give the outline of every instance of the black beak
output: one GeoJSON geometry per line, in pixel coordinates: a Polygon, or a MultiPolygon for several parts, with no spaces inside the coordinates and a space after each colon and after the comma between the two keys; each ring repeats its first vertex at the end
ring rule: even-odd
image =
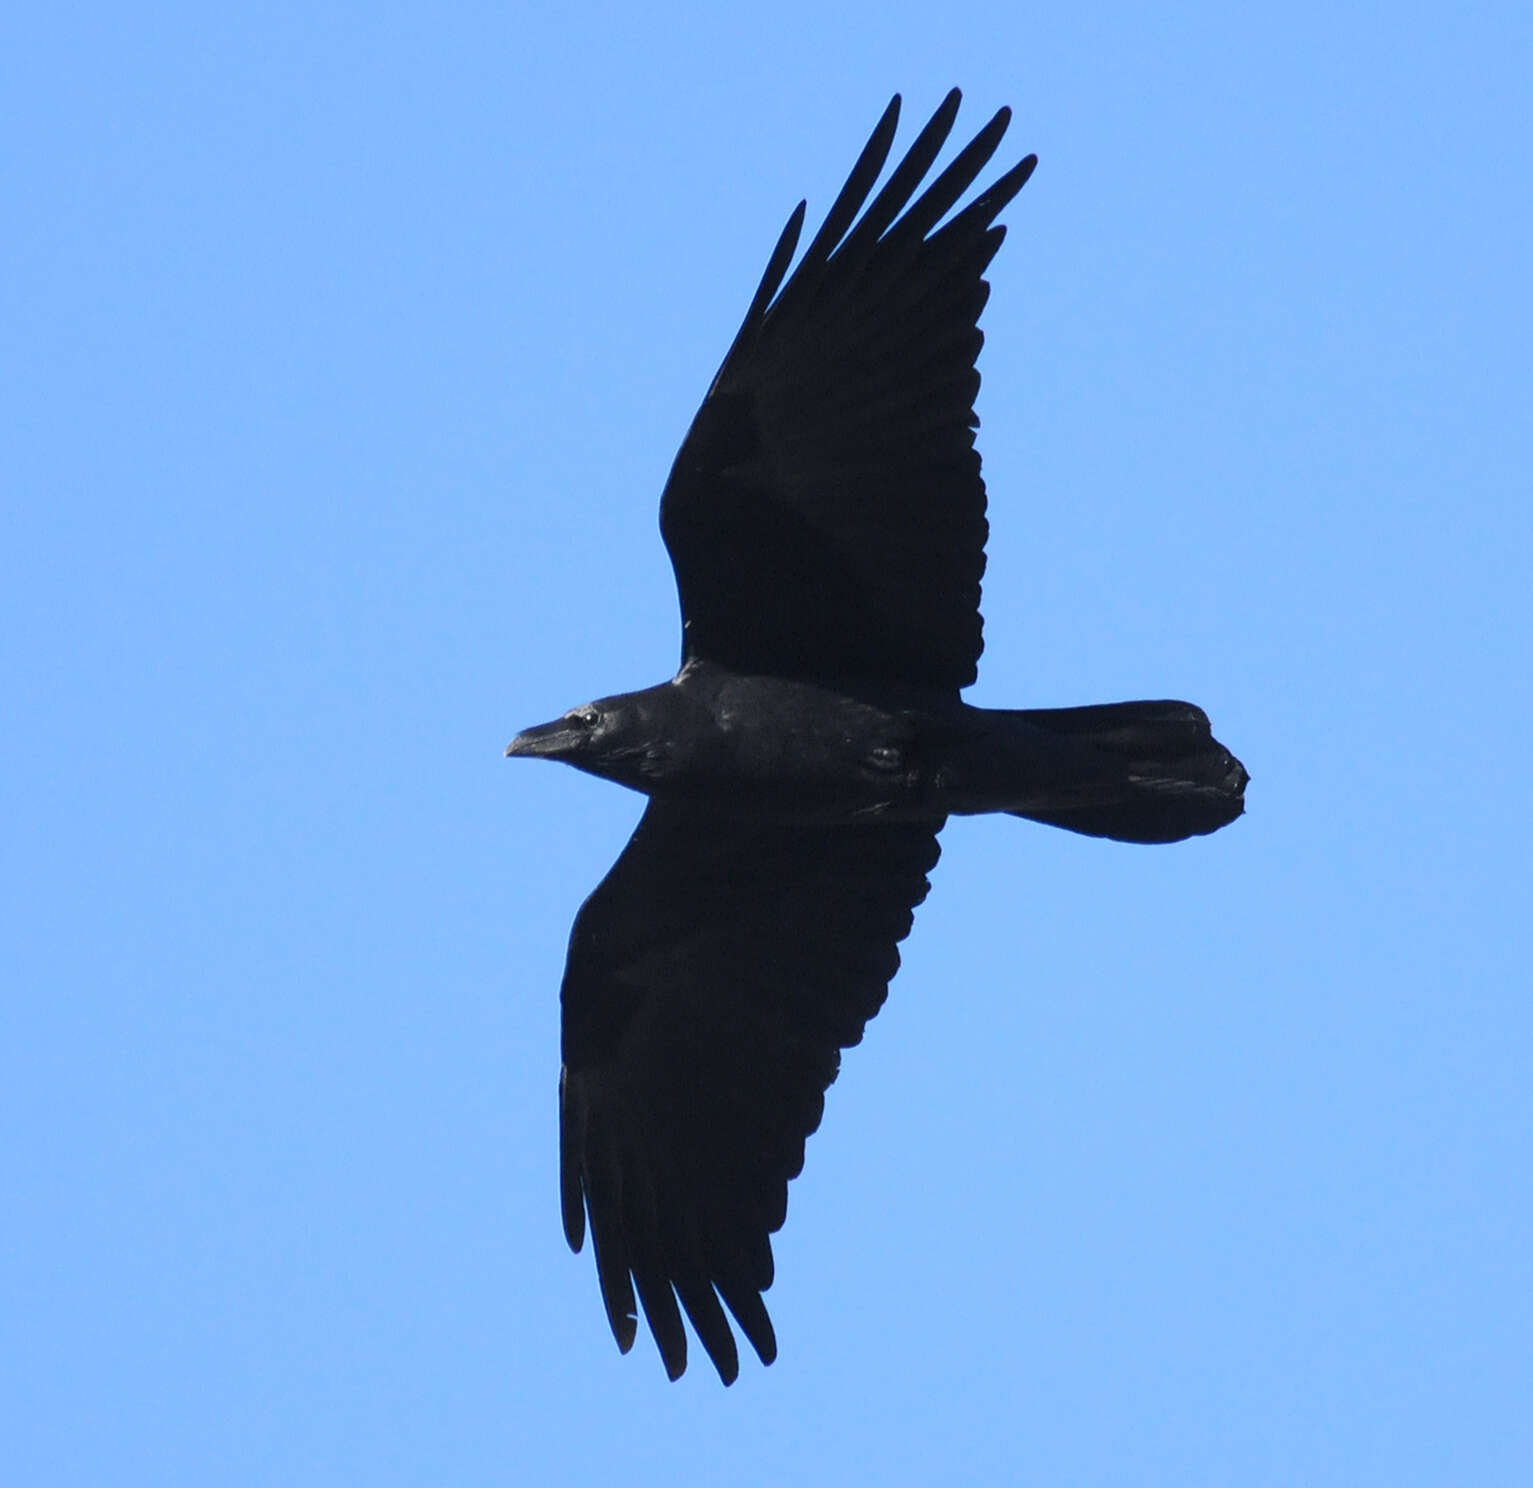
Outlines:
{"type": "Polygon", "coordinates": [[[560,719],[549,723],[532,727],[518,734],[505,748],[505,757],[527,757],[562,758],[570,751],[573,741],[573,732],[566,720],[560,719]]]}

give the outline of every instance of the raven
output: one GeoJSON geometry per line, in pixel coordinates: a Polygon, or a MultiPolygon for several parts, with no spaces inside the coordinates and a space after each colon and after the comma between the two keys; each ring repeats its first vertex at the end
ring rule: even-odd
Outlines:
{"type": "Polygon", "coordinates": [[[883,1003],[949,815],[1000,811],[1099,837],[1156,844],[1214,831],[1241,814],[1247,773],[1188,702],[1137,702],[1050,710],[986,711],[962,703],[982,649],[979,603],[987,527],[973,412],[986,270],[1005,234],[994,221],[1035,168],[1031,154],[949,217],[997,148],[1011,116],[1005,108],[915,197],[953,126],[961,95],[952,90],[865,210],[894,140],[900,100],[892,99],[824,222],[790,277],[806,203],[791,213],[740,328],[684,440],[663,493],[659,524],[674,567],[683,625],[681,668],[671,682],[587,704],[516,736],[506,755],[556,759],[642,792],[649,801],[630,842],[574,919],[561,993],[560,1174],[564,1235],[578,1253],[589,1221],[606,1315],[622,1352],[635,1341],[638,1296],[670,1379],[686,1367],[684,1311],[726,1385],[738,1375],[737,1344],[724,1308],[767,1365],[777,1346],[762,1295],[774,1279],[771,1243],[841,1058],[883,1003]]]}

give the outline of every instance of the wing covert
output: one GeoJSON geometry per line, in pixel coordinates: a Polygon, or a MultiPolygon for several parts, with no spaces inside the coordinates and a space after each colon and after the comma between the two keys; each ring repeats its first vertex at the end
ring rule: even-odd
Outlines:
{"type": "Polygon", "coordinates": [[[736,820],[652,801],[622,855],[576,916],[562,991],[561,1184],[565,1236],[579,1251],[589,1216],[604,1302],[614,1335],[625,1352],[636,1335],[636,1293],[672,1379],[686,1367],[684,1310],[726,1384],[734,1380],[739,1361],[725,1306],[765,1363],[777,1348],[762,1296],[774,1276],[770,1236],[785,1220],[787,1182],[802,1170],[805,1138],[817,1128],[842,1049],[856,1043],[881,1004],[937,854],[938,823],[907,826],[791,826],[736,820]]]}

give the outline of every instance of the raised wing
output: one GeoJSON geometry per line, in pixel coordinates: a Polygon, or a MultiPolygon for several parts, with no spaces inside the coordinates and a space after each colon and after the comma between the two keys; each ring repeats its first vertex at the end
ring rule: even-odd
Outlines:
{"type": "Polygon", "coordinates": [[[787,1182],[802,1169],[805,1138],[817,1128],[842,1049],[856,1043],[883,1001],[916,905],[926,896],[940,825],[795,827],[738,821],[652,801],[622,855],[576,916],[563,985],[563,1065],[560,1092],[562,1209],[566,1237],[578,1252],[589,1216],[603,1301],[620,1350],[631,1348],[636,1332],[635,1289],[672,1380],[686,1368],[687,1341],[677,1299],[726,1384],[739,1372],[736,1345],[724,1305],[766,1364],[776,1356],[775,1336],[761,1295],[774,1278],[769,1236],[785,1222],[787,1182]]]}
{"type": "Polygon", "coordinates": [[[983,274],[1005,235],[993,220],[1026,181],[1037,161],[1030,155],[941,227],[937,226],[990,160],[1010,120],[1003,108],[914,201],[910,202],[951,130],[961,95],[950,93],[875,198],[861,210],[888,157],[900,108],[895,96],[795,272],[782,284],[804,220],[804,203],[791,215],[743,323],[677,456],[662,499],[661,528],[675,568],[684,627],[683,660],[702,657],[738,670],[814,680],[857,678],[958,689],[973,682],[982,645],[979,599],[986,536],[985,495],[974,439],[979,315],[989,293],[983,274]]]}

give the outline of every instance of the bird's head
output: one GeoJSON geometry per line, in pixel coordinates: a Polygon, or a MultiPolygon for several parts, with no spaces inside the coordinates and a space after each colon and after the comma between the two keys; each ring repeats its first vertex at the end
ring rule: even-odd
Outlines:
{"type": "Polygon", "coordinates": [[[505,749],[505,757],[557,759],[586,772],[645,791],[667,773],[674,749],[674,737],[659,715],[672,700],[664,695],[673,689],[666,688],[602,699],[570,709],[558,719],[520,731],[505,749]]]}

